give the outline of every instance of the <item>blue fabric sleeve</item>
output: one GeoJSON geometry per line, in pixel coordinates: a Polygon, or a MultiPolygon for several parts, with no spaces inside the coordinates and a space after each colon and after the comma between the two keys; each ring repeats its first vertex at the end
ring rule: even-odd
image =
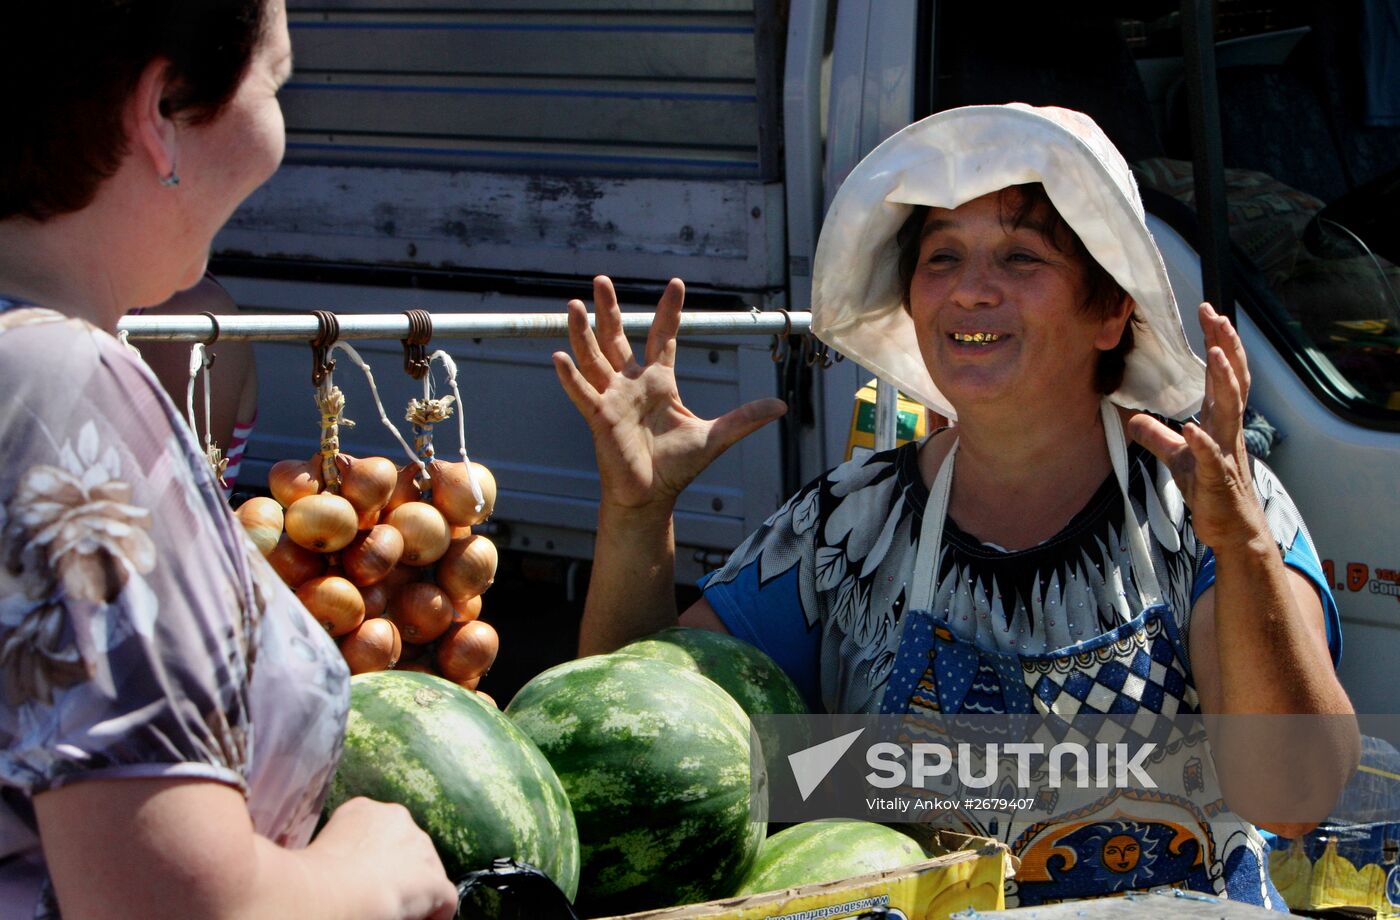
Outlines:
{"type": "Polygon", "coordinates": [[[770,656],[795,683],[812,712],[822,712],[818,664],[819,658],[820,631],[816,625],[809,626],[802,609],[798,584],[798,566],[793,566],[781,575],[760,586],[758,577],[759,561],[755,559],[730,581],[719,581],[709,574],[698,582],[704,596],[731,634],[753,645],[770,656]]]}
{"type": "MultiPolygon", "coordinates": [[[[1284,550],[1283,559],[1285,564],[1304,575],[1318,591],[1322,603],[1328,647],[1334,667],[1340,662],[1343,642],[1339,611],[1330,586],[1324,575],[1320,561],[1305,532],[1300,529],[1291,545],[1284,550]]],[[[1197,570],[1191,593],[1191,604],[1193,607],[1199,598],[1216,580],[1215,559],[1213,551],[1207,548],[1201,563],[1197,570]]]]}

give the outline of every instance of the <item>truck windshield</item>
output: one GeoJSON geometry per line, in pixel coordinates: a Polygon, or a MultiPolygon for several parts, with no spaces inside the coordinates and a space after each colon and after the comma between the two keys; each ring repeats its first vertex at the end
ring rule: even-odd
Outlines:
{"type": "MultiPolygon", "coordinates": [[[[1397,37],[1371,23],[1351,4],[1253,4],[1248,8],[1224,3],[1216,23],[1219,102],[1230,240],[1235,252],[1238,297],[1326,402],[1361,421],[1390,428],[1400,423],[1400,248],[1390,220],[1400,202],[1400,89],[1379,78],[1386,50],[1398,54],[1397,37]]],[[[1166,156],[1144,158],[1135,164],[1142,182],[1190,206],[1194,198],[1182,78],[1177,75],[1180,41],[1176,23],[1169,17],[1149,21],[1120,19],[1119,26],[1149,87],[1156,79],[1166,156]]]]}
{"type": "MultiPolygon", "coordinates": [[[[1332,370],[1354,388],[1359,398],[1391,410],[1400,410],[1400,269],[1394,252],[1384,250],[1376,240],[1367,238],[1367,227],[1348,224],[1346,215],[1329,216],[1330,208],[1325,208],[1308,223],[1293,273],[1280,284],[1279,295],[1286,312],[1285,320],[1314,361],[1332,370]]],[[[1379,212],[1385,202],[1375,198],[1368,204],[1379,212]]],[[[1396,201],[1385,210],[1393,214],[1396,201]]]]}

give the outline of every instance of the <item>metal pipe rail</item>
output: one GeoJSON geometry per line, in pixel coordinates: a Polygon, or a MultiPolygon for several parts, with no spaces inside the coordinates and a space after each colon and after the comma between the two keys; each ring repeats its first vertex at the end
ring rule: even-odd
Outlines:
{"type": "MultiPolygon", "coordinates": [[[[217,321],[206,315],[178,316],[130,316],[122,318],[117,326],[131,341],[204,342],[227,340],[307,342],[316,337],[321,328],[314,313],[300,314],[241,314],[218,317],[217,321]]],[[[480,313],[432,313],[432,338],[543,338],[567,336],[567,313],[490,314],[480,313]]],[[[803,334],[810,331],[811,312],[761,311],[755,308],[747,312],[686,312],[681,317],[679,335],[803,334]]],[[[386,314],[337,314],[339,333],[337,340],[374,339],[407,339],[411,322],[405,313],[386,314]]],[[[623,313],[623,330],[630,336],[645,336],[650,327],[654,313],[623,313]]]]}
{"type": "MultiPolygon", "coordinates": [[[[131,341],[207,343],[219,340],[310,342],[321,332],[321,323],[313,313],[299,314],[238,314],[215,318],[207,314],[192,316],[126,316],[119,321],[118,328],[131,341]]],[[[558,338],[568,336],[566,312],[507,314],[461,313],[432,313],[432,338],[558,338]]],[[[811,314],[807,311],[763,311],[753,308],[746,312],[683,312],[678,333],[683,336],[766,334],[777,336],[810,334],[811,314]]],[[[408,339],[411,321],[406,313],[337,315],[338,340],[408,339]]],[[[894,388],[882,382],[877,391],[876,448],[885,450],[895,445],[894,388]]],[[[636,337],[646,336],[655,313],[623,313],[622,321],[625,334],[636,337]]]]}

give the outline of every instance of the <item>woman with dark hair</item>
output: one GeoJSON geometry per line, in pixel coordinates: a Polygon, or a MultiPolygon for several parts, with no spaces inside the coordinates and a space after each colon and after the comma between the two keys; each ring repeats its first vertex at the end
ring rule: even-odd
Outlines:
{"type": "MultiPolygon", "coordinates": [[[[813,264],[812,329],[826,343],[956,424],[909,444],[842,464],[801,489],[702,583],[703,597],[679,617],[680,624],[732,633],[772,655],[805,694],[814,711],[925,716],[1009,716],[990,730],[1005,731],[1038,713],[1052,727],[1094,716],[1132,720],[1098,741],[1120,741],[1164,716],[1177,736],[1147,763],[1157,787],[1096,789],[1016,779],[1002,804],[947,814],[961,829],[1002,840],[1022,862],[1007,899],[1021,906],[1170,885],[1284,909],[1268,875],[1267,844],[1249,819],[1291,836],[1324,818],[1358,759],[1359,739],[1350,704],[1333,670],[1341,648],[1337,609],[1299,512],[1271,471],[1246,456],[1241,421],[1250,379],[1242,345],[1230,322],[1203,303],[1198,312],[1210,358],[1205,366],[1189,349],[1167,275],[1126,162],[1095,123],[1078,112],[1016,104],[949,109],[903,129],[866,157],[842,184],[825,219],[813,264]],[[1263,716],[1311,714],[1306,745],[1263,716]],[[1206,715],[1210,736],[1171,723],[1206,715]],[[1221,731],[1218,716],[1258,715],[1221,731]]],[[[685,410],[673,374],[683,285],[667,285],[640,363],[626,342],[611,282],[595,279],[596,334],[580,301],[569,303],[572,355],[554,356],[561,383],[592,429],[603,487],[594,565],[580,636],[581,653],[601,653],[676,622],[672,512],[677,494],[720,452],[783,411],[776,399],[746,404],[711,422],[685,410]]]]}
{"type": "Polygon", "coordinates": [[[331,641],[245,539],[197,445],[151,371],[113,337],[118,319],[131,308],[159,303],[201,280],[214,234],[243,199],[274,172],[283,154],[284,131],[276,93],[292,72],[286,12],[277,0],[52,0],[7,10],[0,36],[0,121],[8,130],[0,151],[0,368],[6,397],[0,412],[0,728],[0,918],[354,917],[369,920],[444,920],[455,913],[455,893],[430,842],[402,808],[358,799],[341,806],[311,840],[341,744],[348,705],[348,671],[331,641]]]}

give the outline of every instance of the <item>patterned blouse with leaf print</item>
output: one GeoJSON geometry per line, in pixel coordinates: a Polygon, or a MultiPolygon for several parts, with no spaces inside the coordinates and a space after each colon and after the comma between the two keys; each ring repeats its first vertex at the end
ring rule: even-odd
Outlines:
{"type": "Polygon", "coordinates": [[[33,814],[31,798],[44,790],[89,778],[188,777],[229,784],[244,791],[257,832],[285,846],[303,846],[309,841],[340,749],[348,703],[347,670],[334,645],[246,539],[180,416],[144,363],[111,336],[81,321],[0,299],[0,370],[6,395],[0,407],[0,736],[0,919],[57,917],[33,814]]]}

